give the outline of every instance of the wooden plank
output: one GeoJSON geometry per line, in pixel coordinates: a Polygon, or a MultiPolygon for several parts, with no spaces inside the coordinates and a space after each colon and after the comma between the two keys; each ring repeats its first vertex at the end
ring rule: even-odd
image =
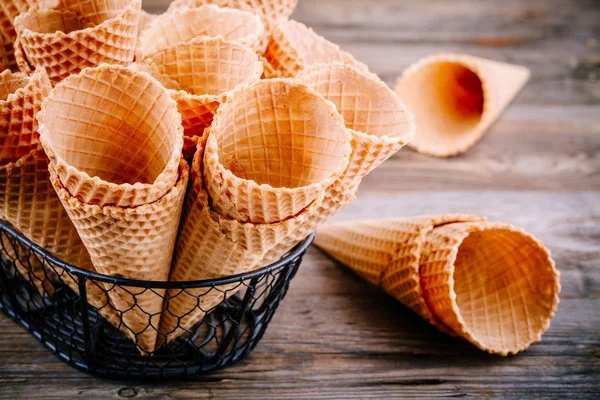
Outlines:
{"type": "Polygon", "coordinates": [[[591,397],[600,387],[600,315],[597,311],[600,307],[600,247],[597,240],[600,230],[600,193],[474,192],[430,193],[397,195],[364,195],[336,216],[337,220],[451,212],[470,212],[517,225],[533,233],[548,245],[562,274],[562,300],[557,314],[543,340],[518,356],[504,358],[485,354],[466,342],[443,335],[396,302],[393,298],[373,287],[314,248],[310,250],[282,305],[264,338],[250,358],[239,364],[206,376],[178,382],[152,383],[130,381],[112,382],[91,377],[71,369],[53,356],[20,328],[4,318],[0,318],[0,331],[6,334],[0,344],[0,398],[33,397],[56,399],[84,396],[95,398],[133,397],[138,398],[259,397],[266,398],[409,398],[419,395],[427,397],[455,396],[522,397],[533,391],[541,397],[591,397]]]}

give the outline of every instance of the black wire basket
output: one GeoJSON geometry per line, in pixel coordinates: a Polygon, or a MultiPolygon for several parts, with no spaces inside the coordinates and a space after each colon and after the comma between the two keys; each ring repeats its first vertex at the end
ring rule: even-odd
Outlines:
{"type": "Polygon", "coordinates": [[[183,377],[210,371],[235,363],[253,350],[262,337],[280,302],[286,294],[291,280],[295,275],[306,251],[312,242],[314,234],[306,239],[276,263],[250,273],[220,279],[191,282],[145,282],[106,276],[84,270],[62,262],[24,236],[10,225],[0,219],[0,309],[31,332],[36,338],[68,364],[89,373],[114,378],[164,378],[183,377]],[[200,322],[172,341],[163,343],[151,354],[141,354],[135,342],[122,333],[122,310],[116,314],[121,318],[110,322],[102,317],[110,303],[100,307],[90,305],[87,298],[90,287],[100,288],[107,294],[115,288],[136,289],[136,294],[152,291],[159,293],[174,289],[201,297],[207,293],[219,292],[224,301],[208,310],[200,322]],[[35,266],[42,264],[43,277],[35,266]]]}

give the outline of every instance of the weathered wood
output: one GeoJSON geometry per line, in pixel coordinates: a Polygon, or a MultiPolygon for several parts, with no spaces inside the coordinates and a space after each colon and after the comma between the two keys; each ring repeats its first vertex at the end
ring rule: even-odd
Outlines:
{"type": "MultiPolygon", "coordinates": [[[[20,327],[0,315],[0,399],[28,398],[265,398],[412,398],[416,397],[597,398],[600,388],[600,85],[600,4],[593,0],[510,0],[496,1],[466,0],[301,0],[295,17],[357,56],[391,86],[402,70],[419,58],[439,51],[459,51],[528,66],[533,71],[531,80],[513,104],[479,144],[464,155],[447,161],[429,158],[404,149],[363,181],[358,198],[335,219],[352,219],[465,211],[521,226],[547,243],[562,275],[561,305],[544,340],[520,355],[506,358],[486,355],[466,342],[442,335],[391,298],[313,248],[309,253],[263,340],[249,358],[239,364],[206,376],[175,382],[113,382],[90,377],[66,366],[20,327]]],[[[144,0],[144,7],[157,12],[166,8],[166,0],[144,0]]]]}

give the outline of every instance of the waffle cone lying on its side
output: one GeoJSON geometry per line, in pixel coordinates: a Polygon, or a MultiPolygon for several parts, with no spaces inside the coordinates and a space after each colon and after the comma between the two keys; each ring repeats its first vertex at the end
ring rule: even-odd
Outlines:
{"type": "Polygon", "coordinates": [[[272,33],[264,55],[271,68],[283,77],[294,77],[301,71],[311,65],[321,63],[343,63],[352,65],[356,68],[368,72],[368,67],[354,58],[351,54],[343,51],[335,44],[318,35],[311,29],[299,22],[292,20],[282,22],[276,26],[272,33]]]}
{"type": "Polygon", "coordinates": [[[171,4],[167,11],[171,12],[179,8],[186,7],[199,7],[203,5],[212,4],[221,7],[250,11],[260,16],[266,27],[267,33],[271,32],[279,22],[288,19],[293,12],[297,5],[298,0],[174,0],[171,4]]]}
{"type": "Polygon", "coordinates": [[[247,11],[225,8],[220,8],[214,5],[208,5],[195,8],[176,9],[171,12],[160,15],[141,32],[135,59],[140,60],[154,53],[199,37],[215,37],[220,35],[226,40],[238,42],[253,49],[257,50],[264,33],[264,26],[259,16],[247,11]]]}
{"type": "Polygon", "coordinates": [[[307,68],[298,75],[297,79],[320,93],[327,99],[333,102],[344,118],[346,126],[352,134],[352,152],[349,165],[344,173],[328,187],[322,207],[309,218],[265,257],[264,264],[270,263],[289,250],[315,230],[324,222],[353,200],[362,178],[402,148],[413,137],[415,129],[414,118],[393,92],[374,74],[357,69],[352,65],[336,64],[317,64],[307,68]]]}
{"type": "MultiPolygon", "coordinates": [[[[309,216],[314,214],[322,203],[326,185],[317,185],[322,188],[310,199],[303,197],[308,203],[299,212],[291,207],[289,193],[278,196],[279,192],[296,187],[300,189],[308,182],[329,181],[334,171],[342,172],[350,154],[350,137],[344,128],[342,119],[333,106],[318,94],[307,87],[290,80],[265,80],[235,89],[217,114],[215,131],[207,129],[206,135],[200,143],[192,167],[192,190],[187,200],[183,224],[175,253],[175,263],[170,277],[173,282],[216,278],[249,272],[261,266],[259,262],[267,252],[284,239],[309,216]],[[203,153],[206,139],[222,144],[217,151],[227,155],[236,166],[227,178],[241,183],[240,188],[251,188],[252,197],[235,191],[234,204],[240,205],[238,212],[249,206],[249,216],[280,216],[286,218],[269,223],[255,223],[226,218],[212,207],[218,199],[212,198],[207,187],[218,183],[205,181],[204,176],[211,176],[205,164],[212,156],[203,153]],[[304,124],[305,115],[313,115],[314,123],[304,124]],[[323,154],[328,154],[331,160],[324,164],[323,154]]],[[[227,293],[219,290],[207,288],[182,291],[174,290],[168,292],[168,308],[161,319],[161,331],[169,341],[186,332],[202,319],[207,312],[241,288],[242,284],[232,284],[227,293]]]]}
{"type": "Polygon", "coordinates": [[[514,354],[524,350],[541,339],[556,311],[560,289],[559,274],[549,253],[542,243],[529,234],[510,225],[490,222],[472,216],[448,215],[437,217],[414,217],[369,221],[342,222],[328,225],[320,229],[315,242],[316,245],[372,283],[382,288],[442,331],[465,338],[483,350],[501,355],[514,354]]]}
{"type": "Polygon", "coordinates": [[[417,135],[409,146],[420,152],[439,157],[454,156],[467,150],[479,140],[500,115],[529,79],[530,71],[525,67],[498,62],[462,54],[438,54],[421,60],[407,69],[396,85],[396,92],[400,98],[416,116],[418,127],[417,135]]]}
{"type": "Polygon", "coordinates": [[[16,18],[15,23],[18,44],[15,53],[20,70],[38,67],[45,67],[52,81],[57,82],[86,68],[104,63],[126,65],[133,62],[140,20],[141,0],[93,0],[85,1],[61,0],[60,5],[53,9],[45,10],[34,8],[16,18]]]}
{"type": "MultiPolygon", "coordinates": [[[[45,102],[39,116],[41,141],[51,160],[52,183],[90,255],[95,268],[102,274],[140,280],[167,281],[188,177],[187,163],[180,161],[183,139],[181,121],[176,104],[165,88],[148,74],[134,72],[122,66],[103,65],[99,67],[85,69],[81,74],[72,76],[59,83],[45,102]],[[173,158],[177,161],[175,173],[170,170],[173,158]]],[[[112,304],[122,315],[122,321],[127,332],[136,342],[141,351],[154,352],[165,291],[107,285],[112,304]]]]}
{"type": "MultiPolygon", "coordinates": [[[[224,101],[228,93],[238,85],[250,83],[259,79],[262,74],[262,64],[253,50],[239,43],[225,40],[221,37],[210,38],[204,37],[185,42],[155,53],[140,62],[140,68],[144,68],[168,88],[176,101],[183,120],[184,133],[187,138],[201,137],[206,127],[210,125],[219,106],[224,101]]],[[[184,147],[185,156],[193,155],[194,148],[184,147]]]]}

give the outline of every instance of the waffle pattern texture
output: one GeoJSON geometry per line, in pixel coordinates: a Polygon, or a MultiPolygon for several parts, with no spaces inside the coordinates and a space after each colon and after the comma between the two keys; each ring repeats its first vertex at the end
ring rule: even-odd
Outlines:
{"type": "Polygon", "coordinates": [[[274,29],[269,40],[264,56],[278,76],[287,77],[294,77],[303,69],[313,64],[322,63],[344,63],[352,65],[361,70],[368,71],[368,67],[355,59],[352,55],[341,50],[339,46],[318,35],[310,28],[297,21],[290,20],[280,22],[274,29]]]}
{"type": "Polygon", "coordinates": [[[413,138],[416,128],[413,116],[390,89],[375,74],[355,68],[351,65],[339,63],[335,64],[315,64],[302,71],[296,79],[314,89],[334,104],[345,120],[345,124],[352,136],[352,150],[348,167],[327,189],[322,207],[309,218],[265,257],[262,264],[267,264],[276,260],[278,255],[287,252],[329,218],[339,211],[354,199],[356,191],[362,179],[375,168],[398,151],[413,138]]]}
{"type": "Polygon", "coordinates": [[[30,75],[22,73],[12,73],[9,69],[0,73],[0,165],[15,161],[28,154],[38,146],[39,142],[38,125],[36,116],[40,109],[43,101],[50,93],[52,87],[45,70],[40,68],[30,75]]]}
{"type": "Polygon", "coordinates": [[[343,120],[333,105],[316,92],[307,87],[288,80],[257,81],[249,86],[240,86],[230,94],[228,101],[221,107],[210,129],[204,161],[204,174],[213,209],[225,217],[244,222],[267,223],[282,221],[297,215],[308,207],[332,183],[346,170],[351,151],[349,134],[345,128],[343,120]]]}
{"type": "Polygon", "coordinates": [[[56,172],[65,188],[75,197],[88,204],[113,205],[124,207],[141,205],[156,201],[166,194],[179,179],[179,164],[183,142],[183,130],[179,113],[168,92],[155,80],[145,74],[137,73],[123,67],[105,64],[70,77],[56,86],[38,116],[41,141],[55,168],[56,172]]]}
{"type": "Polygon", "coordinates": [[[246,46],[258,50],[265,31],[261,18],[252,12],[226,8],[220,8],[214,5],[207,5],[196,8],[175,9],[171,12],[160,15],[141,32],[137,50],[136,59],[142,59],[149,55],[169,48],[180,43],[184,43],[196,38],[221,36],[226,40],[238,42],[246,46]]]}
{"type": "MultiPolygon", "coordinates": [[[[237,42],[228,41],[220,37],[200,37],[187,42],[180,43],[167,49],[156,52],[142,61],[142,66],[165,86],[171,90],[171,95],[177,101],[179,113],[181,113],[185,136],[192,138],[196,136],[201,137],[204,131],[212,122],[214,115],[222,102],[226,99],[228,93],[238,85],[249,83],[260,79],[262,72],[262,64],[253,50],[237,42]]],[[[191,150],[186,147],[186,151],[191,150]]]]}
{"type": "Polygon", "coordinates": [[[526,232],[507,224],[493,223],[472,216],[460,215],[448,215],[436,217],[419,217],[369,221],[344,222],[321,227],[316,241],[316,245],[372,283],[382,288],[442,331],[465,338],[483,350],[501,355],[514,354],[524,350],[541,339],[556,311],[560,289],[559,276],[549,252],[541,242],[526,232]]]}
{"type": "Polygon", "coordinates": [[[297,6],[298,0],[174,0],[167,11],[169,12],[182,7],[197,7],[208,4],[213,4],[220,7],[225,7],[250,11],[260,15],[266,27],[267,33],[272,32],[276,25],[282,21],[287,20],[297,6]]]}
{"type": "Polygon", "coordinates": [[[52,9],[41,9],[33,8],[15,19],[18,42],[16,57],[21,69],[44,67],[53,81],[57,82],[88,67],[96,66],[105,63],[127,65],[133,62],[140,20],[141,0],[120,0],[86,1],[61,0],[60,5],[52,9]]]}

